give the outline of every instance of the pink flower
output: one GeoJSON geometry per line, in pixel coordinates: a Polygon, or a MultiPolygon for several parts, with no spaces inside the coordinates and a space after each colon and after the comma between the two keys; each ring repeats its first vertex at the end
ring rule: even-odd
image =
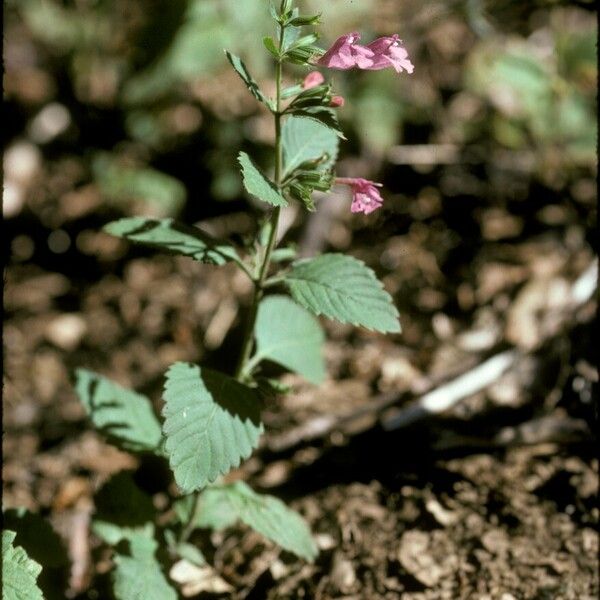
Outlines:
{"type": "Polygon", "coordinates": [[[414,67],[408,57],[408,54],[397,34],[392,36],[379,38],[368,44],[367,48],[373,52],[372,64],[365,68],[369,70],[379,70],[391,66],[399,73],[406,71],[410,74],[412,74],[414,67]]]}
{"type": "Polygon", "coordinates": [[[355,213],[362,212],[365,214],[369,214],[382,206],[383,200],[377,187],[382,187],[382,184],[361,178],[336,178],[335,183],[349,185],[352,190],[353,198],[351,206],[351,212],[355,213]]]}
{"type": "Polygon", "coordinates": [[[337,108],[339,107],[343,107],[345,103],[345,98],[339,95],[334,95],[336,96],[332,96],[329,106],[337,108]]]}
{"type": "Polygon", "coordinates": [[[352,32],[337,39],[331,47],[316,63],[329,68],[345,70],[355,67],[364,69],[369,67],[372,63],[373,51],[356,43],[360,38],[360,34],[356,32],[352,32]]]}
{"type": "Polygon", "coordinates": [[[302,88],[306,90],[316,87],[322,84],[325,80],[322,74],[317,71],[313,71],[306,76],[302,84],[302,88]]]}

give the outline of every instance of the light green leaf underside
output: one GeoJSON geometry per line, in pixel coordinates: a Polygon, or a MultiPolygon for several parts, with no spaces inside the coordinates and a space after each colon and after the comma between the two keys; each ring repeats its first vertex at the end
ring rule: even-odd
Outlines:
{"type": "Polygon", "coordinates": [[[200,489],[239,465],[242,459],[247,458],[256,446],[263,429],[259,416],[260,410],[258,392],[221,373],[186,363],[176,363],[168,369],[164,395],[165,405],[163,411],[165,419],[163,430],[166,437],[165,447],[177,483],[185,493],[200,489]]]}
{"type": "Polygon", "coordinates": [[[302,375],[310,381],[316,384],[320,383],[326,374],[322,354],[322,345],[324,341],[324,336],[319,322],[308,312],[288,297],[279,295],[266,297],[259,305],[255,329],[255,333],[257,346],[256,355],[252,360],[268,359],[302,375]]]}
{"type": "Polygon", "coordinates": [[[155,557],[157,545],[151,534],[151,529],[146,533],[139,533],[129,538],[130,550],[130,557],[119,553],[113,558],[116,566],[113,575],[113,581],[115,597],[119,600],[177,600],[178,596],[176,591],[169,583],[162,572],[160,564],[155,557]]]}
{"type": "Polygon", "coordinates": [[[239,262],[239,258],[235,250],[230,244],[213,238],[196,227],[189,226],[175,222],[171,219],[157,219],[142,217],[132,217],[118,220],[105,225],[103,230],[108,233],[135,243],[149,246],[167,252],[187,256],[202,262],[219,265],[231,260],[239,262]]]}
{"type": "Polygon", "coordinates": [[[340,254],[326,254],[316,258],[298,261],[292,265],[292,269],[285,277],[285,282],[293,298],[300,304],[317,315],[323,315],[344,323],[349,323],[381,332],[400,332],[398,313],[391,298],[373,272],[362,262],[352,257],[340,254]]]}
{"type": "Polygon", "coordinates": [[[325,154],[329,156],[328,160],[320,165],[320,169],[330,169],[334,164],[338,154],[339,138],[334,131],[311,118],[290,116],[285,121],[282,128],[282,136],[284,175],[288,174],[304,162],[317,159],[325,154]]]}
{"type": "Polygon", "coordinates": [[[5,529],[2,533],[2,600],[43,600],[43,595],[37,584],[37,579],[42,569],[40,565],[29,558],[24,549],[19,546],[13,546],[13,542],[16,536],[15,532],[5,529]]]}
{"type": "Polygon", "coordinates": [[[89,417],[97,429],[118,446],[129,451],[157,451],[161,440],[161,430],[159,421],[154,412],[149,399],[142,395],[125,388],[94,372],[84,369],[77,369],[75,389],[89,417]]]}
{"type": "MultiPolygon", "coordinates": [[[[195,528],[206,528],[214,530],[220,530],[234,524],[237,519],[236,515],[232,511],[226,499],[227,494],[226,491],[219,487],[209,487],[201,492],[201,508],[194,523],[195,528]]],[[[174,504],[174,509],[181,524],[187,524],[191,518],[195,502],[194,497],[190,495],[183,498],[174,504]]]]}
{"type": "Polygon", "coordinates": [[[238,156],[238,160],[242,168],[243,181],[245,189],[248,193],[273,206],[287,206],[287,201],[279,192],[273,183],[264,176],[252,162],[249,156],[245,152],[240,152],[238,156]]]}
{"type": "Polygon", "coordinates": [[[270,107],[271,104],[267,97],[261,91],[257,83],[250,74],[244,62],[237,56],[227,51],[225,51],[228,60],[236,72],[240,77],[252,95],[261,102],[270,107]]]}
{"type": "Polygon", "coordinates": [[[221,487],[219,491],[224,492],[223,501],[228,503],[231,510],[242,522],[283,548],[311,562],[316,556],[318,551],[308,526],[302,517],[296,512],[286,506],[282,501],[275,497],[254,492],[246,483],[239,481],[230,485],[221,487]]]}

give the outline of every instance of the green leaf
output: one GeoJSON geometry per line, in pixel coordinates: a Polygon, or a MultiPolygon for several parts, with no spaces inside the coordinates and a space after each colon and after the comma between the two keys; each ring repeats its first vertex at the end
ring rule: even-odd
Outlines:
{"type": "Polygon", "coordinates": [[[237,56],[227,51],[225,51],[227,58],[234,69],[246,85],[251,94],[257,99],[262,102],[270,108],[272,108],[272,103],[261,91],[257,83],[250,74],[244,62],[237,56]]]}
{"type": "Polygon", "coordinates": [[[162,572],[160,563],[156,560],[155,553],[158,545],[151,535],[140,533],[129,538],[130,546],[130,556],[122,554],[117,554],[114,559],[116,567],[113,573],[114,594],[117,600],[177,600],[178,596],[176,591],[169,583],[162,572]]]}
{"type": "Polygon", "coordinates": [[[298,253],[297,247],[293,246],[288,246],[275,249],[271,255],[271,262],[275,263],[284,262],[295,259],[298,253]]]}
{"type": "Polygon", "coordinates": [[[287,550],[311,562],[316,556],[318,551],[307,524],[299,514],[286,506],[282,501],[275,497],[254,492],[246,483],[239,481],[221,488],[225,493],[225,497],[231,509],[241,521],[270,540],[287,550]]]}
{"type": "Polygon", "coordinates": [[[362,262],[352,257],[339,254],[326,254],[316,258],[302,260],[294,263],[290,272],[285,275],[285,281],[293,298],[316,315],[323,315],[344,323],[349,323],[382,332],[400,332],[398,313],[391,298],[373,272],[362,262]]]}
{"type": "Polygon", "coordinates": [[[252,162],[249,156],[245,152],[240,152],[238,156],[238,160],[242,168],[243,180],[246,191],[261,200],[275,206],[287,206],[288,203],[278,190],[276,186],[264,176],[252,162]]]}
{"type": "Polygon", "coordinates": [[[59,568],[68,564],[69,560],[63,542],[47,520],[36,514],[24,508],[8,509],[3,514],[3,528],[12,530],[17,533],[16,541],[32,559],[47,568],[59,568]]]}
{"type": "Polygon", "coordinates": [[[272,37],[268,36],[264,37],[263,38],[263,44],[268,51],[276,58],[278,59],[280,58],[280,54],[276,44],[275,43],[272,37]]]}
{"type": "MultiPolygon", "coordinates": [[[[194,527],[199,528],[206,528],[214,530],[218,530],[223,529],[235,523],[237,517],[230,509],[226,501],[226,493],[221,487],[208,487],[201,492],[201,509],[194,523],[194,527]]],[[[188,523],[192,516],[192,512],[194,508],[195,500],[193,496],[188,496],[178,501],[174,504],[174,509],[179,520],[184,525],[188,523]]]]}
{"type": "Polygon", "coordinates": [[[302,15],[295,18],[288,23],[293,26],[298,27],[310,25],[315,25],[319,23],[321,15],[320,14],[316,15],[302,15]]]}
{"type": "Polygon", "coordinates": [[[170,551],[175,554],[180,558],[184,559],[198,566],[202,566],[206,564],[206,559],[200,550],[192,544],[185,542],[178,542],[176,535],[172,530],[166,529],[164,532],[165,539],[170,551]]]}
{"type": "Polygon", "coordinates": [[[316,160],[324,155],[328,155],[328,160],[320,164],[320,170],[330,169],[335,162],[338,152],[339,139],[336,133],[324,125],[306,117],[289,116],[284,123],[282,129],[282,136],[284,171],[284,176],[288,174],[303,163],[316,160]]]}
{"type": "Polygon", "coordinates": [[[174,222],[172,219],[157,219],[142,217],[132,217],[118,220],[105,225],[103,230],[108,233],[135,243],[145,245],[171,253],[187,256],[199,261],[217,265],[221,265],[228,261],[241,262],[235,250],[230,244],[213,238],[196,227],[189,226],[174,222]]]}
{"type": "Polygon", "coordinates": [[[257,348],[251,363],[256,364],[261,360],[266,359],[271,360],[293,371],[297,372],[313,383],[318,384],[324,379],[325,369],[322,354],[322,345],[324,341],[324,336],[319,322],[303,308],[287,297],[278,295],[267,297],[260,303],[256,319],[255,332],[257,348]]]}
{"type": "Polygon", "coordinates": [[[204,487],[240,464],[241,460],[247,458],[256,446],[263,428],[259,418],[260,409],[258,392],[221,373],[186,363],[175,363],[168,371],[164,395],[165,405],[163,411],[165,419],[163,430],[167,439],[165,446],[177,483],[183,491],[188,493],[204,487]]]}
{"type": "Polygon", "coordinates": [[[95,534],[109,544],[114,546],[124,539],[130,539],[141,532],[145,532],[155,518],[155,510],[151,498],[136,485],[129,472],[120,472],[107,481],[96,494],[94,499],[96,510],[94,516],[92,527],[95,534]]]}
{"type": "Polygon", "coordinates": [[[13,546],[13,542],[16,536],[15,532],[6,529],[2,533],[2,600],[43,600],[43,594],[37,584],[37,579],[41,572],[42,568],[39,564],[29,558],[24,549],[19,546],[13,546]]]}
{"type": "Polygon", "coordinates": [[[132,451],[146,451],[157,452],[161,439],[161,431],[160,424],[153,410],[150,400],[144,396],[125,388],[94,372],[84,369],[77,369],[75,388],[88,416],[92,421],[95,427],[121,448],[132,451]]]}
{"type": "Polygon", "coordinates": [[[335,111],[329,108],[323,107],[304,109],[300,108],[292,110],[292,114],[297,118],[303,118],[312,120],[334,132],[338,137],[345,140],[346,138],[341,130],[335,111]]]}

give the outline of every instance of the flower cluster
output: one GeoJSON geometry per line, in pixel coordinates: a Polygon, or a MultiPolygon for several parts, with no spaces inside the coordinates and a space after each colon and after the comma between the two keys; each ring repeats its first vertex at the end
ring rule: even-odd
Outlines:
{"type": "Polygon", "coordinates": [[[329,50],[317,61],[319,65],[334,69],[347,70],[355,67],[364,70],[380,70],[391,66],[399,73],[405,71],[411,74],[414,69],[407,52],[397,34],[376,39],[365,47],[357,43],[360,39],[360,33],[352,32],[337,39],[329,50]]]}
{"type": "MultiPolygon", "coordinates": [[[[405,71],[410,74],[415,70],[398,35],[382,37],[375,40],[365,47],[357,43],[360,39],[360,33],[352,32],[337,39],[329,50],[317,61],[318,65],[334,69],[345,70],[356,68],[367,70],[380,70],[391,66],[398,73],[405,71]]],[[[351,186],[353,197],[351,208],[352,213],[362,212],[367,215],[382,206],[383,200],[378,189],[382,184],[361,178],[336,178],[336,183],[351,186]]],[[[319,72],[312,72],[304,79],[303,88],[307,89],[322,84],[325,80],[319,72]]],[[[331,106],[343,106],[345,100],[340,96],[334,96],[331,100],[331,106]]]]}

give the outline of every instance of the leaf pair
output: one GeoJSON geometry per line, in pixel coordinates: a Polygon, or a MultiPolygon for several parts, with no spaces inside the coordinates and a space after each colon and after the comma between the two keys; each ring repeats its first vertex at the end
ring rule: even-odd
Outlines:
{"type": "Polygon", "coordinates": [[[76,370],[76,390],[88,414],[98,429],[121,448],[134,451],[150,451],[160,455],[166,452],[177,483],[185,493],[200,489],[239,464],[256,447],[263,428],[260,418],[260,397],[257,391],[244,385],[221,373],[186,363],[176,363],[169,368],[164,394],[165,404],[163,412],[165,420],[162,430],[148,398],[122,387],[98,374],[82,369],[76,370]]]}

